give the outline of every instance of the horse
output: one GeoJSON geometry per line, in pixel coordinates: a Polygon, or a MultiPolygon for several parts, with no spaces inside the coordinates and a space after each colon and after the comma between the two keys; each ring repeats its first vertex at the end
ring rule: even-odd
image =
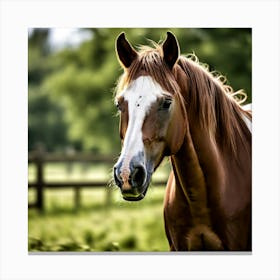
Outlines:
{"type": "Polygon", "coordinates": [[[122,145],[122,151],[113,169],[114,180],[121,192],[123,199],[129,201],[139,201],[145,197],[152,175],[165,157],[169,157],[172,166],[166,188],[163,214],[166,235],[171,251],[252,251],[251,224],[251,134],[252,112],[242,107],[244,91],[234,92],[232,88],[226,84],[222,76],[215,75],[200,63],[195,55],[191,57],[181,55],[179,44],[175,35],[169,31],[163,43],[152,42],[152,46],[140,46],[137,50],[129,43],[123,31],[117,38],[115,44],[116,55],[123,69],[123,73],[120,77],[116,87],[115,102],[120,114],[119,132],[122,145]]]}

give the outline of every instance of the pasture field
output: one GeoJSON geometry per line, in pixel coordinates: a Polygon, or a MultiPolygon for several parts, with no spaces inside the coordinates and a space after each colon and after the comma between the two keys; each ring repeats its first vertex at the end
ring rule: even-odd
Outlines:
{"type": "MultiPolygon", "coordinates": [[[[29,209],[28,218],[28,246],[29,252],[53,252],[57,251],[84,252],[107,252],[111,251],[132,252],[144,252],[169,251],[168,243],[164,233],[163,210],[164,187],[155,187],[151,185],[146,196],[142,201],[136,202],[127,202],[122,199],[118,189],[106,186],[98,188],[81,188],[81,208],[75,209],[74,201],[74,191],[72,188],[60,189],[45,189],[45,211],[41,214],[35,209],[29,209]],[[108,195],[110,198],[110,203],[108,203],[108,195]]],[[[71,167],[71,171],[69,174],[69,167],[61,164],[51,164],[45,167],[48,181],[69,178],[73,180],[78,180],[82,177],[85,181],[95,174],[101,178],[108,178],[108,168],[103,165],[93,168],[88,166],[87,170],[79,164],[75,164],[71,167]]],[[[169,168],[165,165],[154,175],[160,177],[166,177],[166,172],[169,168]]],[[[35,199],[35,190],[30,189],[28,195],[29,203],[35,199]]],[[[34,171],[32,165],[29,168],[29,181],[34,180],[34,171]]]]}

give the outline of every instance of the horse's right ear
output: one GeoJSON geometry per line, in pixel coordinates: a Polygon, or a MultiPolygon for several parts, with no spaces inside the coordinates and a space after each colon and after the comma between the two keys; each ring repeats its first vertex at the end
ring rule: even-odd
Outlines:
{"type": "Polygon", "coordinates": [[[137,57],[138,54],[137,53],[131,46],[125,37],[125,33],[123,31],[118,37],[116,40],[116,47],[115,45],[117,55],[119,60],[124,67],[127,68],[128,68],[137,57]]]}

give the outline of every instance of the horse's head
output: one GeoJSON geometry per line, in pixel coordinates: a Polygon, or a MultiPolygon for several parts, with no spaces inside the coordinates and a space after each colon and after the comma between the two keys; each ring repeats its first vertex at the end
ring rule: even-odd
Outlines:
{"type": "Polygon", "coordinates": [[[164,157],[168,155],[175,154],[179,149],[183,141],[185,133],[185,113],[179,87],[176,81],[174,72],[173,70],[179,56],[179,47],[176,38],[172,33],[168,32],[167,38],[163,44],[154,48],[143,48],[138,52],[134,50],[126,39],[124,33],[120,34],[116,41],[116,49],[117,55],[121,64],[124,69],[124,73],[120,80],[115,100],[117,106],[120,112],[120,135],[122,142],[122,152],[117,162],[114,167],[114,178],[116,183],[120,188],[124,199],[134,201],[144,198],[150,182],[152,174],[159,165],[164,157]]]}

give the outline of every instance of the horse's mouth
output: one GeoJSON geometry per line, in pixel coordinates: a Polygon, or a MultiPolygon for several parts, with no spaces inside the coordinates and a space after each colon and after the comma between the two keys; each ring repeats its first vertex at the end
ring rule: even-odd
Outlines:
{"type": "Polygon", "coordinates": [[[137,196],[123,195],[123,199],[127,201],[138,201],[142,200],[145,196],[146,195],[141,194],[137,196]]]}
{"type": "Polygon", "coordinates": [[[130,190],[126,191],[122,191],[122,196],[124,200],[129,201],[138,201],[142,200],[145,196],[147,192],[150,181],[148,180],[145,185],[137,188],[133,188],[130,190]]]}

